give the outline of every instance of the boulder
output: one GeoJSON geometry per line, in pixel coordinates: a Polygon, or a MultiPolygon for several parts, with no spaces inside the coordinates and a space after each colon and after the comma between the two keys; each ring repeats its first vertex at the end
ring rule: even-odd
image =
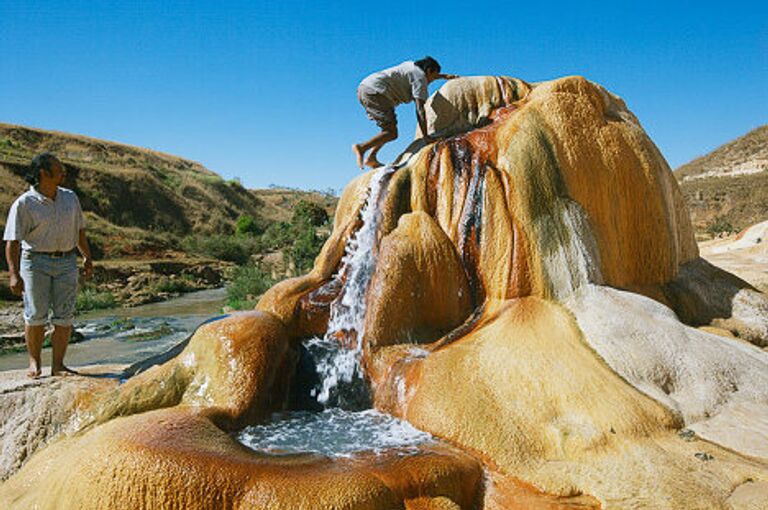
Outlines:
{"type": "Polygon", "coordinates": [[[667,163],[622,99],[584,78],[575,76],[534,84],[507,77],[474,77],[448,81],[427,103],[428,126],[444,136],[433,144],[418,139],[388,168],[359,176],[346,188],[334,221],[334,230],[309,274],[280,283],[265,293],[255,310],[204,326],[178,357],[133,378],[93,406],[81,432],[41,450],[0,489],[0,503],[7,507],[118,507],[345,508],[760,508],[768,493],[763,423],[768,422],[768,354],[757,346],[768,345],[768,296],[700,259],[685,204],[667,163]],[[298,358],[297,341],[327,329],[328,312],[347,285],[349,257],[360,231],[371,233],[371,270],[354,283],[370,282],[365,295],[348,308],[361,311],[343,337],[357,348],[377,406],[458,447],[464,453],[427,450],[401,459],[333,461],[299,456],[267,459],[234,443],[225,432],[262,419],[284,403],[298,358]],[[53,487],[48,495],[25,489],[44,481],[53,487]],[[480,495],[478,480],[484,475],[489,481],[480,495]]]}
{"type": "Polygon", "coordinates": [[[472,312],[472,303],[468,281],[461,262],[450,240],[430,217],[421,211],[401,216],[397,228],[382,239],[376,268],[368,291],[364,341],[364,348],[371,351],[392,344],[411,343],[432,343],[462,323],[472,312]]]}

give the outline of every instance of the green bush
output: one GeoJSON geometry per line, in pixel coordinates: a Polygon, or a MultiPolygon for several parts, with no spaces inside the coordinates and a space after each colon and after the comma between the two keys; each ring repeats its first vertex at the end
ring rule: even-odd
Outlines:
{"type": "Polygon", "coordinates": [[[293,240],[294,236],[292,225],[286,222],[277,222],[269,225],[262,236],[260,238],[260,248],[263,250],[279,250],[291,244],[293,240]]]}
{"type": "Polygon", "coordinates": [[[263,224],[253,216],[245,214],[247,215],[242,215],[236,220],[235,231],[236,235],[260,235],[265,231],[263,224]]]}
{"type": "Polygon", "coordinates": [[[288,251],[289,256],[293,261],[297,271],[301,273],[310,270],[325,240],[316,234],[315,228],[310,228],[299,230],[292,245],[288,251]]]}
{"type": "Polygon", "coordinates": [[[179,278],[162,277],[157,281],[150,286],[154,292],[181,293],[197,290],[197,287],[191,277],[183,275],[179,278]]]}
{"type": "Polygon", "coordinates": [[[251,308],[255,305],[257,298],[273,285],[275,282],[265,271],[255,265],[239,266],[234,272],[233,277],[227,286],[227,305],[235,309],[244,309],[251,308]]]}
{"type": "Polygon", "coordinates": [[[316,203],[301,199],[295,206],[292,219],[292,224],[297,225],[301,223],[308,223],[315,227],[320,226],[328,222],[329,218],[327,211],[316,203]]]}
{"type": "Polygon", "coordinates": [[[196,236],[189,236],[182,240],[182,247],[187,252],[196,254],[224,261],[234,262],[241,265],[246,264],[256,247],[256,242],[248,237],[242,237],[227,235],[198,235],[196,236]]]}
{"type": "Polygon", "coordinates": [[[706,228],[706,232],[713,236],[717,236],[721,234],[730,234],[736,231],[730,222],[723,216],[717,216],[708,224],[706,228]]]}
{"type": "Polygon", "coordinates": [[[76,297],[76,311],[86,311],[98,309],[114,308],[117,304],[114,295],[108,291],[102,291],[94,287],[84,286],[78,293],[76,297]]]}

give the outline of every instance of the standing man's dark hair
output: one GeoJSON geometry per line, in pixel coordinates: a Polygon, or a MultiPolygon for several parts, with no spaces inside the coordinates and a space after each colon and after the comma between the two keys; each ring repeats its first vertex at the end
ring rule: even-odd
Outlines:
{"type": "Polygon", "coordinates": [[[31,185],[37,185],[40,180],[40,172],[43,171],[50,173],[52,167],[55,162],[60,162],[54,154],[50,152],[45,152],[38,154],[33,158],[24,179],[31,185]]]}
{"type": "Polygon", "coordinates": [[[430,56],[427,56],[422,59],[414,61],[414,64],[420,68],[426,73],[429,71],[432,71],[436,73],[441,73],[441,67],[439,63],[435,59],[430,56]]]}

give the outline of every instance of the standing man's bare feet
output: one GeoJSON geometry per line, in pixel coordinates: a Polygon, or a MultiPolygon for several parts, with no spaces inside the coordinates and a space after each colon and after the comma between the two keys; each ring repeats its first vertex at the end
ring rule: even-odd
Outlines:
{"type": "Polygon", "coordinates": [[[362,151],[360,145],[358,144],[353,144],[352,149],[355,154],[357,161],[358,166],[361,170],[363,167],[363,159],[366,151],[362,151]]]}
{"type": "Polygon", "coordinates": [[[41,377],[41,370],[39,366],[32,363],[31,362],[29,368],[27,372],[27,377],[31,379],[37,379],[41,377]]]}
{"type": "Polygon", "coordinates": [[[65,366],[54,368],[52,366],[51,373],[52,376],[67,376],[80,375],[77,371],[71,369],[65,366]]]}

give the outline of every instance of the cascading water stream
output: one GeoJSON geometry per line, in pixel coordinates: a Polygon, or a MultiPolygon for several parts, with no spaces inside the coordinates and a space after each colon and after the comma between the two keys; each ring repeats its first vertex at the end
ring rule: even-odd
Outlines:
{"type": "Polygon", "coordinates": [[[341,265],[345,284],[340,294],[332,304],[328,327],[324,339],[311,339],[304,344],[315,359],[316,367],[321,383],[314,396],[321,405],[349,408],[365,408],[370,404],[360,364],[366,304],[365,296],[375,268],[375,246],[380,217],[379,202],[388,177],[395,171],[393,167],[385,166],[376,171],[371,180],[368,197],[361,213],[362,226],[348,242],[341,265]],[[339,348],[339,338],[351,338],[351,348],[339,348]]]}
{"type": "Polygon", "coordinates": [[[432,441],[431,436],[398,419],[370,408],[370,398],[360,364],[366,307],[365,298],[375,267],[376,257],[376,240],[380,217],[379,204],[388,177],[394,172],[394,168],[387,166],[380,169],[373,175],[367,200],[361,212],[362,226],[347,244],[338,277],[345,283],[339,295],[332,304],[328,328],[324,337],[307,340],[304,344],[319,380],[312,396],[325,408],[321,412],[293,411],[275,414],[270,422],[245,428],[236,436],[240,442],[257,451],[279,454],[312,452],[332,457],[349,456],[362,451],[379,453],[389,451],[405,454],[418,452],[418,445],[432,441]]]}

